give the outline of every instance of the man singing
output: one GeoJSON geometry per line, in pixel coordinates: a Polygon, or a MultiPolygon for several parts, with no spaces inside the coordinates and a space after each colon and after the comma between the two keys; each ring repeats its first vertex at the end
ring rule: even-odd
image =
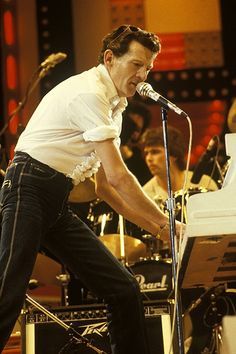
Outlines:
{"type": "Polygon", "coordinates": [[[149,352],[146,336],[143,309],[138,284],[134,278],[100,241],[98,237],[77,217],[67,207],[67,198],[73,186],[94,175],[96,180],[96,193],[118,213],[156,236],[165,227],[163,234],[168,230],[168,218],[161,213],[156,205],[143,191],[136,179],[128,170],[121,157],[119,150],[119,136],[121,128],[122,113],[127,104],[126,98],[134,95],[138,83],[146,80],[147,76],[160,49],[160,43],[157,36],[133,26],[122,25],[104,38],[99,58],[99,65],[62,82],[45,95],[33,114],[26,128],[20,137],[15,150],[15,156],[7,171],[1,192],[2,232],[0,248],[0,352],[4,346],[20,312],[37,254],[42,246],[54,255],[74,273],[87,287],[107,304],[108,324],[112,354],[144,354],[149,352]]]}

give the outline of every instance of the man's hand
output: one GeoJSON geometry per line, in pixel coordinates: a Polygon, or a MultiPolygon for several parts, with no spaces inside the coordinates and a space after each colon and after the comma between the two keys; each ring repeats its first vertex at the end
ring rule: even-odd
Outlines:
{"type": "MultiPolygon", "coordinates": [[[[161,226],[160,229],[160,230],[157,236],[165,243],[169,243],[168,244],[170,248],[170,225],[168,221],[166,224],[161,226]]],[[[180,222],[176,220],[175,223],[175,233],[178,241],[181,240],[185,232],[186,226],[185,224],[180,222]]]]}

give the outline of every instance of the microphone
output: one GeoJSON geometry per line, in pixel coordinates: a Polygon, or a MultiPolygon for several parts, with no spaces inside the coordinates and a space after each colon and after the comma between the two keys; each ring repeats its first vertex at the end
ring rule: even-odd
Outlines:
{"type": "Polygon", "coordinates": [[[40,67],[44,69],[45,68],[49,69],[47,68],[53,67],[67,58],[67,54],[60,52],[57,53],[53,53],[46,58],[40,65],[40,67]]]}
{"type": "Polygon", "coordinates": [[[215,148],[217,147],[218,143],[218,136],[216,135],[214,136],[213,136],[209,142],[205,152],[202,154],[199,160],[197,165],[194,170],[191,180],[191,183],[198,184],[200,181],[204,173],[204,170],[211,157],[213,157],[215,153],[215,148]]]}
{"type": "Polygon", "coordinates": [[[187,115],[184,111],[168,100],[159,94],[155,91],[154,90],[150,84],[145,82],[142,82],[137,85],[136,90],[141,96],[145,96],[150,98],[155,101],[166,109],[168,109],[172,110],[176,113],[183,116],[187,117],[187,115]]]}

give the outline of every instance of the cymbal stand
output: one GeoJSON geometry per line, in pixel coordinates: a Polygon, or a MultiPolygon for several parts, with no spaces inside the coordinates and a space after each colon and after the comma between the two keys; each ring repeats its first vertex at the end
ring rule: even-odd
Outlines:
{"type": "MultiPolygon", "coordinates": [[[[175,237],[175,201],[172,190],[171,186],[170,171],[169,148],[168,144],[167,123],[167,110],[163,107],[161,107],[161,113],[163,132],[163,137],[165,153],[167,180],[168,197],[167,202],[167,209],[169,214],[170,232],[171,249],[172,267],[172,286],[178,286],[177,266],[177,259],[175,237]]],[[[184,354],[183,326],[182,322],[181,305],[180,295],[178,291],[175,307],[176,305],[176,322],[175,320],[177,339],[179,351],[179,354],[184,354]]]]}
{"type": "Polygon", "coordinates": [[[99,354],[107,354],[107,353],[103,351],[92,345],[88,339],[84,337],[75,330],[71,325],[67,325],[64,321],[60,320],[60,319],[37,302],[27,294],[26,295],[26,301],[30,303],[30,304],[34,306],[66,330],[69,334],[71,338],[69,342],[64,346],[60,352],[61,353],[69,353],[68,349],[75,345],[82,344],[84,344],[95,352],[99,354]]]}
{"type": "Polygon", "coordinates": [[[60,281],[61,285],[61,293],[62,297],[61,302],[62,306],[67,306],[69,305],[68,296],[68,285],[70,280],[70,276],[66,269],[64,265],[62,265],[62,273],[55,277],[60,281]]]}
{"type": "Polygon", "coordinates": [[[151,260],[153,259],[158,260],[161,258],[160,253],[160,249],[162,248],[163,244],[163,243],[161,240],[154,236],[150,234],[145,234],[143,235],[142,236],[142,241],[146,244],[147,258],[151,260]]]}

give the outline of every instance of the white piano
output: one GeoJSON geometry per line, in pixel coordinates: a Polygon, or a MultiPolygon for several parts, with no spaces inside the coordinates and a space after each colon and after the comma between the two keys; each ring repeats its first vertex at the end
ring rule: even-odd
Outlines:
{"type": "Polygon", "coordinates": [[[225,135],[226,149],[227,155],[231,157],[231,162],[225,177],[223,185],[220,190],[211,192],[196,194],[190,197],[186,206],[187,220],[186,230],[180,251],[182,259],[181,264],[180,279],[182,288],[190,288],[202,286],[207,287],[215,286],[221,283],[236,281],[236,134],[231,133],[225,135]]]}

